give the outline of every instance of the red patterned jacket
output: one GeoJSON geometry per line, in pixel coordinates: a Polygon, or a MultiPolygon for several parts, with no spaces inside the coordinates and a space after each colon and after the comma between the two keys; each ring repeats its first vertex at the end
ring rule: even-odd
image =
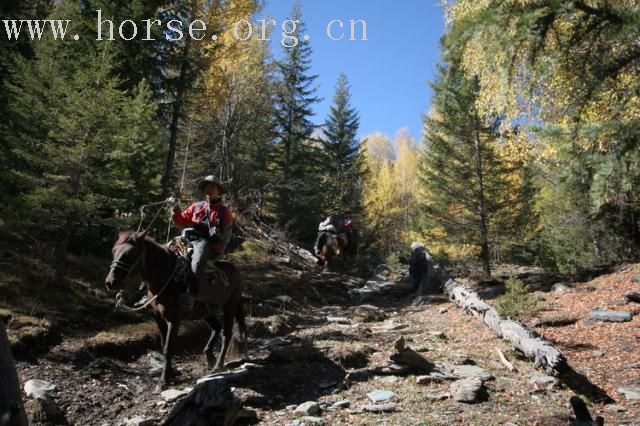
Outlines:
{"type": "MultiPolygon", "coordinates": [[[[212,201],[214,202],[210,205],[209,218],[209,222],[211,226],[216,227],[219,234],[223,240],[216,242],[212,242],[212,250],[214,254],[222,254],[229,239],[230,235],[231,227],[233,220],[233,216],[229,208],[224,205],[222,199],[212,201]]],[[[206,212],[206,201],[201,201],[193,204],[183,211],[174,212],[173,216],[173,220],[176,225],[181,228],[192,227],[202,223],[206,212]]]]}

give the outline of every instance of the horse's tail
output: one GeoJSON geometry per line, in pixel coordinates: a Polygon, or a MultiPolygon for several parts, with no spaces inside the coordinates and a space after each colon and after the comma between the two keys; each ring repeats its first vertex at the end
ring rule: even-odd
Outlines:
{"type": "Polygon", "coordinates": [[[244,359],[246,355],[246,327],[244,307],[244,303],[241,297],[234,316],[234,322],[231,341],[229,348],[229,353],[232,358],[244,359]]]}

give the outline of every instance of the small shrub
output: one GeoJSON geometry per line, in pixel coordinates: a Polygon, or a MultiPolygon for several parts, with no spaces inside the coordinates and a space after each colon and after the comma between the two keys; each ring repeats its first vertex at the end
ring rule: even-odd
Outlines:
{"type": "Polygon", "coordinates": [[[385,263],[393,268],[398,268],[402,266],[400,260],[399,256],[396,254],[390,254],[386,259],[385,263]]]}
{"type": "Polygon", "coordinates": [[[510,278],[506,283],[506,293],[496,299],[495,307],[499,314],[506,317],[517,318],[521,316],[525,316],[540,311],[542,308],[536,296],[527,292],[524,282],[514,278],[510,278]]]}

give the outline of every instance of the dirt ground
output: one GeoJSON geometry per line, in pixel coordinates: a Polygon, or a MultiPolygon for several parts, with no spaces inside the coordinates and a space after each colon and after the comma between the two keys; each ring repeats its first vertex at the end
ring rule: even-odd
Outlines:
{"type": "MultiPolygon", "coordinates": [[[[245,407],[256,412],[258,424],[288,424],[295,420],[293,408],[307,401],[317,401],[322,409],[319,415],[325,424],[449,425],[453,424],[498,425],[509,423],[520,425],[567,425],[572,415],[568,401],[575,391],[563,384],[547,389],[534,385],[530,377],[543,375],[484,327],[481,322],[467,315],[442,298],[414,307],[412,293],[393,291],[363,300],[349,293],[361,281],[341,275],[297,271],[275,263],[262,262],[245,266],[250,333],[248,360],[256,367],[231,383],[245,407]],[[367,373],[371,369],[385,364],[399,336],[403,336],[409,346],[440,367],[465,360],[483,368],[494,377],[485,383],[487,394],[484,401],[472,404],[455,402],[448,396],[450,382],[417,384],[415,374],[379,375],[367,373]],[[366,413],[361,409],[370,402],[366,394],[374,390],[394,391],[395,413],[366,413]],[[500,348],[517,369],[509,372],[498,359],[496,348],[500,348]],[[349,408],[331,409],[333,403],[345,399],[351,402],[349,408]],[[329,322],[328,317],[345,317],[344,324],[329,322]]],[[[107,331],[98,328],[82,331],[71,327],[61,332],[60,342],[41,355],[17,362],[21,381],[35,378],[55,383],[54,398],[70,425],[120,425],[128,418],[139,416],[161,423],[172,406],[154,392],[155,379],[149,375],[149,351],[157,347],[153,328],[147,321],[128,327],[124,316],[109,311],[101,312],[107,331]]],[[[610,343],[594,345],[590,340],[582,349],[567,343],[570,335],[573,342],[588,339],[576,328],[563,335],[544,329],[545,336],[556,342],[577,370],[606,390],[620,407],[615,411],[608,405],[590,405],[593,414],[604,416],[606,424],[640,424],[640,405],[632,405],[617,393],[603,371],[582,353],[606,346],[598,362],[611,369],[626,369],[628,363],[638,362],[638,317],[631,323],[626,323],[627,350],[612,352],[610,343]]],[[[207,373],[204,358],[199,351],[209,335],[204,327],[192,326],[182,336],[182,347],[174,362],[181,375],[170,385],[177,390],[194,386],[196,380],[207,373]]],[[[565,293],[546,297],[562,309],[562,299],[574,300],[578,286],[565,293]]]]}

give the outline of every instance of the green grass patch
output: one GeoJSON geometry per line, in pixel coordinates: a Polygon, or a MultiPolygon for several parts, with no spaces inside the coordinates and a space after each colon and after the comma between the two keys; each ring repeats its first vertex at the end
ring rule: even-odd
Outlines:
{"type": "Polygon", "coordinates": [[[260,241],[254,240],[248,240],[243,242],[239,250],[235,251],[227,256],[233,261],[240,263],[254,263],[268,260],[269,255],[268,250],[268,245],[260,241]]]}
{"type": "Polygon", "coordinates": [[[131,343],[140,341],[158,334],[158,327],[154,321],[146,321],[148,322],[133,324],[128,324],[102,331],[86,340],[86,344],[91,347],[107,344],[111,344],[115,345],[131,343]]]}
{"type": "Polygon", "coordinates": [[[0,320],[4,322],[6,326],[9,342],[12,348],[15,353],[22,354],[46,345],[49,340],[52,336],[52,325],[48,320],[29,315],[24,314],[10,309],[0,308],[0,320]]]}

